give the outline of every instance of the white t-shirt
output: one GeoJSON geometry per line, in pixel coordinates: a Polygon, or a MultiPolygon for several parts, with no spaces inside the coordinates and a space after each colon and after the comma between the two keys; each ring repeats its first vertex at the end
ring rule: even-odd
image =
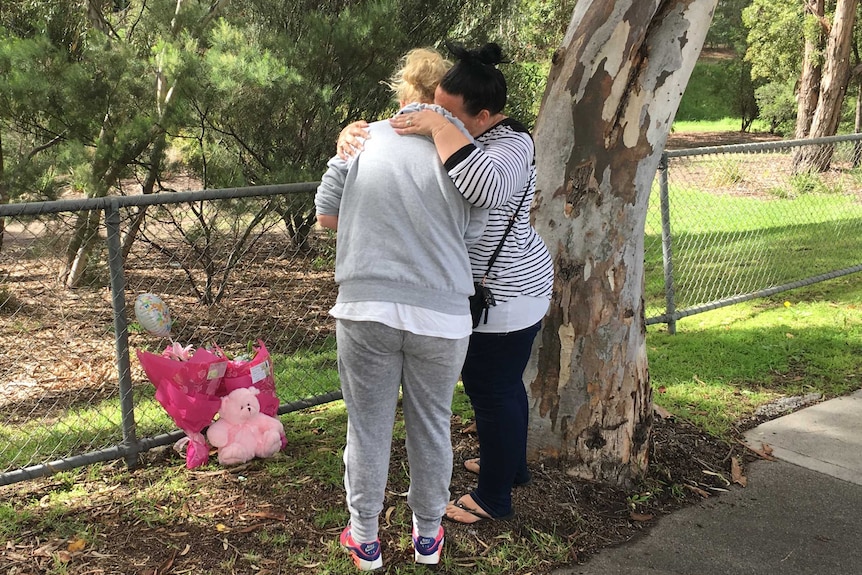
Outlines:
{"type": "Polygon", "coordinates": [[[335,318],[356,321],[372,321],[381,323],[395,329],[403,330],[418,335],[436,337],[447,339],[461,339],[470,335],[471,331],[472,320],[470,315],[458,315],[448,314],[416,306],[391,302],[369,301],[338,303],[328,312],[335,318]]]}
{"type": "Polygon", "coordinates": [[[484,315],[480,318],[478,326],[472,331],[479,333],[508,333],[518,331],[530,327],[542,319],[547,312],[550,302],[548,298],[522,295],[505,302],[498,301],[496,305],[489,309],[487,325],[484,321],[484,315]]]}

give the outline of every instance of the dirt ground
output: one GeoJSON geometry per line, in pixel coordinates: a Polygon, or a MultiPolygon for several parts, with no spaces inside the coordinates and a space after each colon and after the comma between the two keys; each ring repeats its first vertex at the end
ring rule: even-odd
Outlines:
{"type": "MultiPolygon", "coordinates": [[[[59,573],[75,574],[154,575],[212,573],[239,574],[330,574],[325,563],[329,547],[337,539],[341,525],[321,524],[321,514],[345,506],[342,488],[318,484],[306,477],[272,477],[265,461],[257,460],[231,468],[187,471],[192,486],[180,513],[173,511],[169,528],[163,520],[151,520],[128,503],[138,490],[157,481],[167,468],[180,469],[184,461],[169,448],[147,452],[142,467],[119,481],[110,478],[110,468],[101,476],[79,479],[75,487],[90,495],[87,505],[76,504],[75,519],[88,529],[84,549],[73,549],[76,536],[53,531],[49,517],[34,516],[23,532],[0,548],[0,573],[20,575],[59,573]],[[298,565],[296,557],[307,558],[298,565]]],[[[550,534],[560,537],[570,545],[567,557],[519,568],[515,560],[505,573],[538,575],[562,566],[584,562],[600,549],[625,543],[644,533],[663,516],[709,497],[718,497],[735,483],[745,483],[744,468],[751,455],[741,444],[719,441],[680,419],[655,417],[649,473],[637,490],[629,491],[573,479],[561,469],[532,464],[533,482],[514,491],[515,519],[468,527],[446,521],[447,554],[453,561],[435,572],[457,574],[475,572],[475,556],[489,553],[498,545],[524,544],[550,534]]],[[[405,448],[395,443],[380,534],[388,573],[412,561],[409,547],[405,549],[403,528],[389,521],[390,510],[406,513],[405,448]]],[[[462,468],[462,461],[477,454],[476,436],[465,432],[468,423],[453,419],[454,466],[452,496],[469,491],[476,477],[462,468]]],[[[13,506],[20,500],[34,501],[72,488],[67,479],[51,477],[3,489],[3,499],[13,506]]],[[[275,458],[302,458],[305,450],[314,448],[314,439],[307,443],[294,442],[275,458]]],[[[160,514],[158,502],[152,512],[160,514]]]]}
{"type": "MultiPolygon", "coordinates": [[[[159,523],[150,524],[126,508],[125,497],[153,477],[183,464],[171,450],[154,450],[146,454],[144,464],[126,483],[112,482],[100,477],[89,477],[82,487],[97,496],[89,507],[76,511],[77,517],[95,535],[84,549],[70,551],[70,541],[52,530],[49,518],[36,518],[14,540],[0,541],[0,573],[12,575],[59,573],[86,574],[158,575],[211,572],[250,574],[326,573],[321,561],[328,543],[337,539],[340,526],[318,527],[320,510],[343,507],[344,490],[294,478],[288,480],[303,485],[301,489],[274,489],[277,480],[269,475],[265,462],[255,461],[237,468],[190,472],[195,489],[187,503],[187,511],[169,530],[159,523]],[[304,566],[286,567],[287,559],[303,553],[310,559],[304,566]],[[264,531],[279,533],[279,546],[258,536],[264,531]],[[225,557],[232,557],[230,570],[225,570],[225,557]]],[[[654,422],[649,474],[636,491],[626,491],[570,478],[562,469],[533,465],[534,483],[515,490],[516,517],[512,521],[468,527],[447,522],[447,553],[455,559],[452,570],[438,569],[440,573],[471,573],[472,555],[459,556],[457,549],[477,549],[479,555],[497,544],[500,533],[509,532],[515,540],[528,540],[537,534],[554,534],[570,542],[570,552],[564,561],[550,561],[511,573],[547,573],[563,564],[581,563],[603,548],[623,544],[648,530],[662,516],[709,497],[718,497],[735,483],[745,483],[745,464],[755,456],[737,441],[725,442],[709,436],[687,422],[658,412],[654,422]]],[[[475,480],[460,464],[477,453],[476,436],[463,432],[469,422],[452,421],[455,464],[452,487],[453,496],[469,491],[475,480]]],[[[52,477],[1,488],[0,494],[7,503],[36,500],[69,486],[52,477]]],[[[667,147],[678,148],[759,141],[766,136],[735,133],[672,134],[667,147]]],[[[385,508],[404,505],[406,455],[402,445],[395,445],[385,508]]],[[[398,540],[404,535],[381,520],[381,536],[388,566],[413,561],[398,540]]],[[[300,458],[310,444],[292,443],[277,457],[300,458]]],[[[740,424],[740,431],[754,423],[740,424]]],[[[125,464],[116,462],[119,471],[125,464]]]]}
{"type": "Polygon", "coordinates": [[[781,137],[765,133],[758,133],[733,131],[734,132],[701,132],[683,133],[671,132],[667,142],[666,149],[673,150],[713,146],[723,146],[737,144],[745,144],[776,141],[780,141],[781,137]]]}

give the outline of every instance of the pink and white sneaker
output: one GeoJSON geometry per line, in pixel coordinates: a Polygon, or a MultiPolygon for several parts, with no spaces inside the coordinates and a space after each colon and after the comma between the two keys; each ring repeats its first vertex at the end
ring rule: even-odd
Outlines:
{"type": "Polygon", "coordinates": [[[381,548],[379,539],[372,542],[362,543],[358,543],[353,539],[349,524],[342,532],[340,536],[340,544],[350,555],[357,568],[362,571],[369,571],[381,568],[383,564],[382,559],[381,548]]]}

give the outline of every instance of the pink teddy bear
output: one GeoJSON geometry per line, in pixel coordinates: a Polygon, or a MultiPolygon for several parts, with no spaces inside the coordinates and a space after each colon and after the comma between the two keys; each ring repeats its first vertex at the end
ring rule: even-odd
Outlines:
{"type": "Polygon", "coordinates": [[[264,458],[271,457],[286,445],[286,437],[283,425],[279,419],[261,413],[257,395],[261,392],[256,387],[236,389],[222,398],[219,413],[219,419],[209,426],[206,434],[209,442],[218,449],[218,459],[221,464],[228,465],[243,463],[257,457],[264,458]]]}

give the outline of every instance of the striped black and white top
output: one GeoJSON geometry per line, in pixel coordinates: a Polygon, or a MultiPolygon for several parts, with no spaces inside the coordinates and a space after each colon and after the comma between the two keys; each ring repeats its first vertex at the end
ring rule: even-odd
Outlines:
{"type": "Polygon", "coordinates": [[[466,145],[450,157],[445,164],[450,176],[467,201],[477,206],[490,209],[488,224],[480,240],[469,248],[469,254],[474,280],[480,282],[487,269],[489,260],[504,234],[510,219],[523,199],[514,224],[497,258],[489,272],[486,283],[499,303],[509,301],[521,295],[550,298],[553,285],[553,264],[546,246],[530,223],[530,209],[535,191],[536,179],[535,152],[533,141],[526,127],[512,119],[506,118],[476,138],[482,148],[472,144],[466,145]]]}

